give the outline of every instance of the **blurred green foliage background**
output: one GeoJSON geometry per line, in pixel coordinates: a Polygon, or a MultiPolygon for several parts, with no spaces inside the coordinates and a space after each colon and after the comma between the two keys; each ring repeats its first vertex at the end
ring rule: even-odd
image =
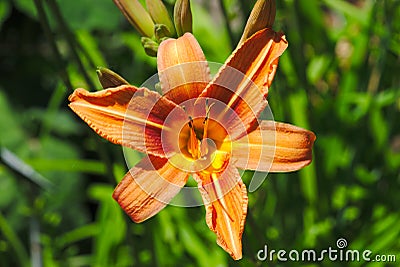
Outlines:
{"type": "MultiPolygon", "coordinates": [[[[236,263],[215,242],[215,237],[205,224],[204,207],[184,208],[169,206],[154,217],[141,224],[132,223],[111,197],[113,189],[127,170],[121,147],[109,143],[92,132],[67,106],[67,98],[74,88],[83,87],[91,91],[101,89],[95,73],[96,66],[104,66],[114,70],[133,84],[139,85],[156,72],[156,59],[146,56],[140,43],[140,37],[128,23],[111,0],[58,1],[54,0],[0,0],[0,266],[399,266],[394,263],[370,262],[300,262],[258,261],[255,254],[267,244],[269,249],[326,249],[330,246],[336,248],[337,238],[346,238],[349,249],[371,250],[373,254],[394,255],[400,260],[400,1],[394,0],[321,0],[291,0],[277,1],[277,16],[274,29],[284,31],[290,46],[282,57],[269,97],[270,104],[276,120],[288,122],[311,130],[317,134],[313,164],[298,172],[283,174],[269,174],[262,187],[249,195],[249,208],[243,240],[244,258],[236,263]]],[[[224,62],[240,38],[247,17],[255,1],[235,0],[204,1],[192,0],[194,32],[209,61],[224,62]]],[[[175,0],[165,0],[170,11],[175,0]]],[[[246,173],[243,177],[246,184],[250,182],[246,173]]]]}

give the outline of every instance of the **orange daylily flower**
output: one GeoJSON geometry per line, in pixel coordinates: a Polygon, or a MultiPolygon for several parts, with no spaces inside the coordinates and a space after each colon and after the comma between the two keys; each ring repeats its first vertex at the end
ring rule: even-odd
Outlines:
{"type": "Polygon", "coordinates": [[[287,46],[284,35],[266,28],[257,32],[245,41],[235,50],[211,81],[208,65],[200,46],[192,34],[188,33],[177,39],[169,39],[161,43],[157,55],[158,71],[163,95],[149,89],[126,85],[91,93],[79,88],[69,97],[71,109],[100,135],[110,141],[146,153],[146,157],[129,171],[115,189],[113,196],[128,215],[136,222],[141,222],[153,216],[166,206],[185,184],[190,174],[196,180],[206,209],[206,221],[209,228],[216,233],[217,243],[236,260],[242,258],[242,246],[241,241],[248,205],[247,191],[237,168],[262,171],[284,172],[297,170],[309,164],[312,158],[312,146],[316,136],[311,132],[288,124],[271,121],[258,121],[258,116],[267,105],[266,97],[277,67],[279,58],[287,46]]]}

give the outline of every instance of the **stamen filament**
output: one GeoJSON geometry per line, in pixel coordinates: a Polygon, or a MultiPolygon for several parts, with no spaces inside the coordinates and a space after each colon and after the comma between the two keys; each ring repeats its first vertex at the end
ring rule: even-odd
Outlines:
{"type": "Polygon", "coordinates": [[[203,127],[203,135],[200,150],[201,157],[203,157],[208,154],[208,145],[207,143],[208,133],[209,117],[211,108],[215,103],[210,104],[212,105],[208,105],[208,99],[207,97],[205,105],[206,112],[206,116],[203,122],[204,126],[203,127]]]}
{"type": "Polygon", "coordinates": [[[190,133],[188,145],[188,150],[194,159],[198,159],[200,155],[199,154],[199,145],[200,141],[197,138],[193,125],[193,120],[191,116],[189,116],[189,122],[188,124],[190,129],[190,133]]]}
{"type": "MultiPolygon", "coordinates": [[[[203,135],[201,136],[201,133],[198,133],[200,136],[197,136],[193,119],[190,115],[188,124],[189,128],[189,139],[187,145],[187,149],[193,159],[205,158],[209,152],[208,141],[209,120],[210,112],[211,108],[215,103],[208,105],[208,99],[206,99],[205,107],[206,115],[203,121],[203,135]]],[[[185,110],[185,106],[181,107],[185,110]]]]}

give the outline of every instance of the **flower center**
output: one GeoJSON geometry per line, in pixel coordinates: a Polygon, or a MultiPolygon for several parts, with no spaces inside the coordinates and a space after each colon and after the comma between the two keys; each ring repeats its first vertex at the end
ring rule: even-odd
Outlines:
{"type": "Polygon", "coordinates": [[[188,158],[192,160],[205,160],[211,156],[215,151],[221,148],[223,141],[227,134],[225,129],[217,122],[207,117],[203,118],[194,118],[189,117],[189,122],[181,130],[179,137],[179,145],[181,152],[188,158]]]}
{"type": "Polygon", "coordinates": [[[213,104],[208,105],[208,100],[207,98],[205,105],[206,116],[203,118],[198,118],[195,120],[189,115],[189,121],[182,131],[180,137],[180,146],[181,150],[185,155],[189,155],[193,160],[203,159],[207,159],[209,153],[216,149],[216,145],[213,140],[208,138],[208,132],[210,119],[209,118],[210,111],[213,104]]]}
{"type": "Polygon", "coordinates": [[[193,101],[189,101],[181,106],[185,109],[185,105],[190,107],[185,121],[182,117],[175,120],[175,115],[171,113],[166,122],[180,130],[174,132],[173,130],[165,131],[163,146],[167,151],[171,151],[168,158],[170,163],[175,167],[183,171],[191,173],[198,172],[207,172],[209,173],[221,171],[229,160],[231,152],[231,144],[228,132],[218,120],[216,114],[218,109],[212,109],[213,112],[210,115],[210,110],[214,104],[209,105],[206,98],[205,105],[205,109],[201,110],[201,103],[197,105],[193,105],[193,101]]]}
{"type": "Polygon", "coordinates": [[[220,170],[226,162],[229,155],[230,145],[225,143],[224,142],[227,132],[221,124],[207,116],[203,117],[193,118],[189,117],[189,121],[181,130],[179,134],[179,148],[182,155],[188,162],[192,162],[190,170],[194,171],[201,171],[212,172],[220,170]]]}

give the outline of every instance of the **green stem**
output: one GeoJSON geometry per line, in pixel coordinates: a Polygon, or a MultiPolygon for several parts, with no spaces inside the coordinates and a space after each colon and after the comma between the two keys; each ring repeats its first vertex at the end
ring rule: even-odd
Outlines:
{"type": "Polygon", "coordinates": [[[373,8],[373,18],[385,28],[384,34],[377,32],[375,24],[371,24],[370,27],[371,28],[370,33],[371,36],[376,36],[379,43],[376,47],[380,47],[378,56],[374,57],[369,56],[374,60],[370,60],[372,69],[370,74],[368,83],[367,87],[367,91],[373,95],[376,94],[380,86],[382,75],[383,75],[387,56],[387,52],[389,51],[389,45],[391,33],[393,32],[392,28],[391,19],[389,12],[387,12],[388,9],[386,0],[375,4],[375,8],[373,8]]]}
{"type": "Polygon", "coordinates": [[[38,219],[35,215],[32,215],[30,219],[30,240],[31,260],[31,266],[34,267],[43,267],[42,250],[40,242],[40,223],[38,219]]]}
{"type": "Polygon", "coordinates": [[[53,34],[51,30],[50,25],[48,20],[41,0],[34,0],[34,2],[36,9],[38,13],[38,17],[45,34],[45,35],[48,40],[54,55],[59,66],[58,67],[60,77],[67,88],[68,90],[72,92],[73,88],[73,87],[68,74],[66,70],[66,63],[62,57],[60,52],[53,37],[53,34]]]}
{"type": "Polygon", "coordinates": [[[293,62],[295,66],[297,77],[298,75],[298,81],[302,84],[298,85],[308,90],[310,87],[307,78],[306,71],[307,70],[303,67],[308,65],[304,54],[300,52],[304,50],[304,41],[302,37],[303,32],[299,25],[302,25],[299,16],[299,10],[301,10],[300,6],[298,1],[294,1],[294,4],[289,4],[290,12],[290,16],[292,16],[291,25],[288,25],[292,28],[291,33],[291,37],[293,40],[290,45],[294,48],[290,51],[298,51],[295,58],[293,56],[293,62]]]}
{"type": "Polygon", "coordinates": [[[82,43],[79,38],[76,38],[76,42],[75,43],[77,47],[77,48],[81,53],[82,56],[87,60],[87,64],[93,69],[97,69],[99,66],[95,64],[95,62],[91,56],[90,55],[86,48],[82,45],[82,43]]]}
{"type": "Polygon", "coordinates": [[[96,87],[94,83],[91,79],[84,66],[82,61],[81,60],[77,50],[77,46],[76,41],[73,35],[65,21],[58,6],[58,5],[55,0],[47,0],[48,5],[54,16],[60,28],[61,32],[63,32],[67,43],[72,54],[72,56],[76,62],[78,66],[79,70],[82,74],[91,91],[94,91],[96,87]]]}
{"type": "Polygon", "coordinates": [[[230,24],[227,12],[226,7],[223,0],[219,0],[219,2],[222,12],[224,23],[227,30],[231,46],[232,49],[237,46],[236,45],[237,41],[235,41],[235,38],[232,30],[230,24]]]}
{"type": "Polygon", "coordinates": [[[53,188],[54,184],[49,180],[34,170],[31,166],[27,164],[23,161],[16,155],[14,153],[3,147],[0,147],[0,163],[2,163],[12,171],[18,175],[22,178],[28,180],[31,184],[35,184],[38,187],[42,189],[49,190],[53,188]]]}

